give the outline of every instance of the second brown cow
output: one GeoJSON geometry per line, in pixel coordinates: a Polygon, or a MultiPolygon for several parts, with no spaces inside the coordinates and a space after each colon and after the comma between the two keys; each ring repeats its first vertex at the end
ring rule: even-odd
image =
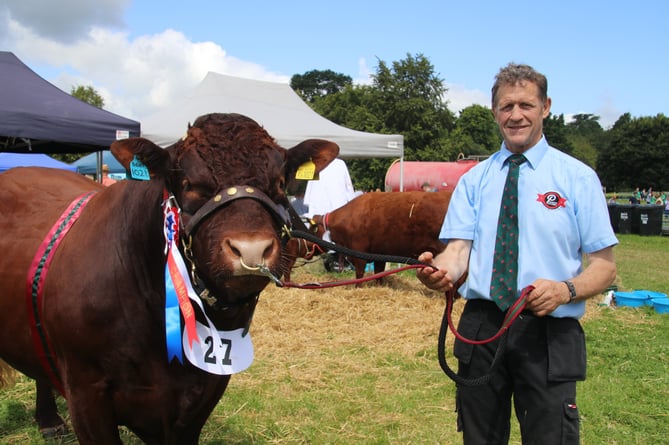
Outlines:
{"type": "MultiPolygon", "coordinates": [[[[437,238],[449,204],[452,192],[448,191],[438,192],[416,192],[372,192],[359,196],[343,206],[325,215],[316,215],[312,218],[318,225],[319,237],[328,229],[333,243],[361,252],[417,258],[422,252],[430,251],[435,254],[441,252],[446,246],[437,238]]],[[[349,258],[355,269],[357,278],[362,278],[365,270],[366,260],[355,258],[349,258]]],[[[374,261],[374,273],[381,273],[385,268],[385,262],[374,261]]]]}

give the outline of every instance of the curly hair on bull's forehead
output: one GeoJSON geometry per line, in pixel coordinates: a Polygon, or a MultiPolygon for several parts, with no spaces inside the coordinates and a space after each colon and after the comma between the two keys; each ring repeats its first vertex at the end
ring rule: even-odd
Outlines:
{"type": "Polygon", "coordinates": [[[211,173],[210,177],[220,186],[247,184],[263,188],[266,192],[274,180],[273,175],[278,175],[278,170],[283,164],[285,152],[266,131],[253,120],[245,116],[233,113],[229,114],[215,113],[199,117],[189,129],[187,138],[182,141],[183,149],[180,158],[184,156],[187,151],[194,151],[206,164],[211,173]]]}
{"type": "Polygon", "coordinates": [[[528,82],[536,84],[539,90],[540,99],[545,103],[547,99],[548,82],[546,76],[537,71],[531,66],[524,64],[509,63],[507,66],[501,68],[495,77],[495,81],[492,88],[492,103],[494,108],[497,102],[497,93],[500,87],[504,85],[515,85],[519,83],[528,82]]]}

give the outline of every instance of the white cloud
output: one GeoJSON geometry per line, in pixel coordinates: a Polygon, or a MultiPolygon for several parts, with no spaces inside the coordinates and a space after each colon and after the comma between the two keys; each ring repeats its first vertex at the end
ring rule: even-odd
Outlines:
{"type": "Polygon", "coordinates": [[[466,107],[476,104],[481,105],[489,108],[491,99],[489,93],[485,93],[477,90],[466,89],[463,85],[445,83],[445,85],[448,90],[444,96],[447,101],[448,109],[456,114],[458,114],[466,107]]]}
{"type": "MultiPolygon", "coordinates": [[[[145,35],[130,41],[127,33],[100,26],[89,27],[75,38],[54,39],[52,35],[36,31],[42,19],[22,12],[12,0],[11,13],[0,11],[0,20],[4,20],[5,34],[0,35],[0,46],[11,48],[19,58],[29,54],[30,62],[24,60],[30,67],[31,63],[57,67],[60,72],[48,80],[68,93],[76,85],[91,86],[105,99],[105,109],[133,119],[140,119],[171,103],[186,93],[203,79],[208,71],[268,81],[288,83],[291,77],[270,72],[258,64],[243,61],[228,55],[223,48],[212,42],[191,42],[183,33],[169,29],[154,35],[145,35]],[[23,25],[16,17],[31,21],[31,26],[23,25]]],[[[74,22],[88,23],[95,22],[89,15],[80,19],[74,18],[74,22]]],[[[105,0],[110,5],[114,2],[105,0]]]]}
{"type": "Polygon", "coordinates": [[[73,42],[84,36],[95,26],[112,27],[123,27],[123,14],[129,3],[129,0],[61,0],[55,1],[33,0],[3,0],[4,6],[1,12],[33,33],[41,37],[60,42],[73,42]]]}
{"type": "Polygon", "coordinates": [[[603,129],[608,129],[613,126],[618,119],[624,112],[619,109],[615,106],[613,98],[609,96],[601,98],[601,104],[593,113],[591,113],[601,117],[600,118],[599,122],[603,129]]]}
{"type": "Polygon", "coordinates": [[[369,67],[365,58],[361,57],[358,61],[358,73],[357,78],[353,79],[353,83],[356,85],[370,85],[372,81],[371,77],[372,73],[372,69],[369,67]]]}
{"type": "MultiPolygon", "coordinates": [[[[268,71],[265,67],[230,56],[222,46],[212,42],[192,42],[181,32],[169,29],[156,34],[130,38],[122,17],[130,0],[63,0],[59,1],[27,0],[3,0],[0,10],[0,48],[11,50],[30,67],[51,67],[46,79],[69,93],[74,85],[91,86],[105,99],[105,109],[127,117],[139,120],[176,101],[202,80],[208,71],[261,80],[288,83],[291,77],[268,71]]],[[[455,84],[446,83],[448,108],[456,114],[473,103],[490,107],[489,93],[455,84]]],[[[601,107],[591,112],[600,116],[600,124],[605,128],[609,128],[622,113],[614,106],[612,98],[601,99],[601,107]]],[[[365,58],[359,58],[355,84],[370,84],[372,71],[365,58]]]]}

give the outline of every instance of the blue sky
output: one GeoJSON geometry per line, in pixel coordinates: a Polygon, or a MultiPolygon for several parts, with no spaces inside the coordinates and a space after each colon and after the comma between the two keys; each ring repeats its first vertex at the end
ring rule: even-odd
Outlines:
{"type": "Polygon", "coordinates": [[[203,78],[207,71],[287,83],[292,75],[315,69],[330,69],[351,76],[356,82],[367,82],[381,60],[389,64],[419,53],[428,58],[449,90],[446,97],[453,112],[475,103],[489,106],[489,89],[499,68],[510,61],[528,63],[547,75],[554,114],[592,113],[600,116],[602,125],[608,128],[625,111],[635,117],[667,114],[669,69],[667,20],[669,16],[669,3],[662,0],[627,2],[565,0],[558,2],[421,1],[407,2],[341,0],[337,2],[293,1],[282,2],[206,0],[179,1],[73,0],[46,2],[39,0],[5,0],[0,7],[0,49],[13,52],[40,75],[68,92],[73,85],[91,85],[103,95],[108,110],[140,120],[182,96],[203,78]]]}

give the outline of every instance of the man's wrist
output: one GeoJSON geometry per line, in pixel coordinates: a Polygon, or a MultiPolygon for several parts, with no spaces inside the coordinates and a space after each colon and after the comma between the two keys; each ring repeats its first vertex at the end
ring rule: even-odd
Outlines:
{"type": "Polygon", "coordinates": [[[576,291],[573,283],[569,280],[566,280],[562,282],[567,286],[569,294],[569,299],[568,303],[571,303],[575,301],[576,297],[576,291]]]}

